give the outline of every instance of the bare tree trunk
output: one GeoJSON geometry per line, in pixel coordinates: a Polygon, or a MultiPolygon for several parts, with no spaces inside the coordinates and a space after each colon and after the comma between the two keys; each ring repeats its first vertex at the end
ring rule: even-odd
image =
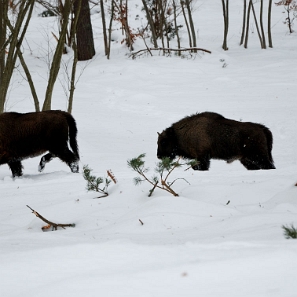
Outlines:
{"type": "Polygon", "coordinates": [[[241,46],[243,44],[245,31],[246,19],[246,0],[244,0],[243,11],[243,18],[242,31],[240,43],[241,46]]]}
{"type": "Polygon", "coordinates": [[[268,43],[270,48],[272,48],[273,47],[272,42],[271,26],[271,14],[272,4],[272,0],[269,0],[268,15],[268,43]]]}
{"type": "Polygon", "coordinates": [[[154,48],[158,48],[157,39],[157,37],[154,24],[150,12],[146,3],[145,0],[142,0],[148,21],[149,24],[151,29],[152,35],[152,39],[154,46],[154,48]]]}
{"type": "Polygon", "coordinates": [[[261,30],[262,42],[262,48],[265,49],[266,49],[266,43],[264,30],[263,23],[263,0],[261,0],[260,9],[260,26],[261,30]]]}
{"type": "Polygon", "coordinates": [[[60,67],[63,50],[65,45],[64,43],[67,31],[68,25],[68,21],[71,9],[71,1],[69,0],[65,0],[64,8],[63,13],[63,22],[58,42],[54,55],[50,71],[49,79],[45,96],[45,100],[42,109],[43,111],[52,109],[51,108],[51,102],[54,85],[56,81],[60,67]]]}
{"type": "MultiPolygon", "coordinates": [[[[94,42],[91,21],[89,4],[88,0],[82,0],[80,12],[78,16],[78,23],[76,32],[77,40],[78,60],[81,61],[88,60],[92,58],[95,54],[94,42]]],[[[77,11],[78,0],[74,0],[74,11],[76,15],[77,11]]]]}
{"type": "Polygon", "coordinates": [[[253,3],[251,5],[253,13],[254,18],[257,31],[260,42],[261,48],[263,48],[263,43],[259,28],[256,15],[253,3]]]}
{"type": "Polygon", "coordinates": [[[163,54],[167,53],[166,52],[166,50],[164,50],[165,46],[164,40],[164,36],[163,32],[165,25],[165,17],[163,7],[163,0],[158,0],[157,3],[157,7],[158,7],[156,16],[157,14],[159,17],[159,36],[161,39],[163,51],[163,54]]]}
{"type": "Polygon", "coordinates": [[[73,101],[74,94],[75,88],[76,68],[78,60],[78,52],[77,48],[76,37],[75,39],[76,34],[78,19],[81,9],[81,4],[82,0],[76,0],[78,1],[76,14],[74,18],[72,23],[70,35],[73,36],[72,42],[72,46],[74,53],[71,75],[69,96],[67,112],[72,113],[73,101]]]}
{"type": "Polygon", "coordinates": [[[35,111],[38,112],[40,111],[40,107],[38,98],[34,84],[29,70],[26,64],[20,49],[18,46],[18,56],[25,73],[29,84],[32,96],[34,101],[35,111]]]}
{"type": "Polygon", "coordinates": [[[190,29],[186,15],[184,7],[184,1],[179,2],[181,3],[182,10],[185,22],[187,29],[189,41],[189,46],[191,47],[193,46],[192,42],[192,38],[190,29]]]}
{"type": "Polygon", "coordinates": [[[105,51],[105,55],[107,56],[109,52],[108,43],[107,35],[106,24],[105,13],[103,0],[100,0],[101,15],[102,21],[103,31],[104,43],[105,51]]]}
{"type": "Polygon", "coordinates": [[[126,0],[126,9],[125,24],[124,22],[125,26],[126,38],[126,43],[130,50],[132,51],[134,50],[133,45],[133,41],[131,39],[130,31],[128,21],[128,0],[126,0]]]}
{"type": "MultiPolygon", "coordinates": [[[[0,0],[0,85],[2,85],[4,77],[5,65],[5,60],[6,48],[5,50],[6,42],[6,33],[7,27],[6,22],[7,10],[8,6],[7,1],[4,0],[0,0]]],[[[3,112],[5,102],[5,98],[2,94],[2,91],[0,94],[0,113],[3,112]],[[2,111],[1,109],[2,106],[2,111]]]]}
{"type": "MultiPolygon", "coordinates": [[[[192,17],[191,9],[190,6],[190,2],[189,0],[185,0],[186,5],[188,13],[190,27],[191,29],[192,37],[193,47],[196,47],[197,46],[196,41],[196,35],[195,31],[194,24],[192,17]]],[[[196,52],[196,50],[193,51],[196,52]]]]}
{"type": "Polygon", "coordinates": [[[246,29],[246,31],[244,44],[244,48],[247,48],[248,42],[249,25],[250,18],[250,14],[251,10],[252,0],[250,0],[249,3],[247,13],[246,29]]]}
{"type": "MultiPolygon", "coordinates": [[[[180,39],[179,34],[179,29],[177,25],[177,18],[176,5],[175,0],[173,0],[174,17],[174,22],[175,30],[177,38],[177,41],[178,49],[182,48],[181,47],[180,39]]],[[[181,52],[178,52],[179,57],[181,54],[181,52]]]]}
{"type": "Polygon", "coordinates": [[[224,36],[223,43],[222,47],[225,51],[228,50],[227,41],[228,32],[229,22],[229,0],[222,0],[223,13],[224,19],[224,36]]]}
{"type": "Polygon", "coordinates": [[[112,25],[114,14],[115,1],[113,0],[112,0],[111,7],[111,14],[109,26],[109,30],[108,34],[109,32],[108,39],[108,52],[107,59],[111,58],[110,57],[111,41],[112,25]]]}

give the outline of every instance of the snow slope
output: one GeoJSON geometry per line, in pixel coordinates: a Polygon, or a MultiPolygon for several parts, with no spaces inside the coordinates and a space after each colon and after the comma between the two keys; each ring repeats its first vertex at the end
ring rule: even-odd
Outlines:
{"type": "MultiPolygon", "coordinates": [[[[85,191],[86,183],[81,174],[72,174],[67,166],[56,159],[47,165],[43,174],[37,171],[39,158],[24,160],[24,177],[13,179],[7,165],[0,166],[0,252],[0,294],[5,297],[28,296],[145,296],[212,296],[297,297],[297,241],[284,239],[282,225],[297,224],[297,183],[296,82],[297,45],[296,33],[289,35],[283,22],[284,16],[280,7],[273,7],[273,49],[261,50],[252,25],[248,49],[239,46],[242,8],[242,3],[230,3],[229,51],[221,50],[223,21],[220,1],[197,0],[194,15],[199,47],[211,50],[211,54],[203,53],[183,58],[154,55],[131,60],[119,32],[115,32],[110,61],[104,57],[100,13],[93,13],[92,18],[97,54],[91,62],[80,62],[81,76],[76,87],[73,113],[78,125],[78,140],[81,156],[80,169],[87,163],[95,175],[104,177],[110,168],[119,182],[110,186],[108,198],[94,199],[97,193],[85,191]],[[157,134],[184,116],[203,111],[214,111],[232,119],[262,123],[271,129],[274,137],[273,156],[277,170],[249,172],[237,161],[230,164],[213,160],[209,172],[185,171],[181,168],[175,171],[171,179],[181,177],[188,181],[178,180],[173,187],[180,196],[174,197],[164,191],[156,190],[152,197],[148,197],[149,184],[133,185],[133,178],[138,175],[127,167],[127,160],[146,152],[145,160],[152,176],[156,161],[157,134]],[[60,223],[75,223],[77,227],[42,233],[43,222],[32,214],[27,204],[49,220],[60,223]]],[[[45,93],[48,70],[48,53],[56,44],[50,32],[56,29],[56,18],[39,18],[36,10],[29,29],[23,52],[33,75],[41,103],[45,93]]],[[[6,111],[28,112],[35,110],[30,92],[20,70],[15,72],[6,111]]],[[[67,102],[62,83],[57,82],[53,99],[53,108],[66,110],[67,102]]],[[[140,1],[130,1],[131,26],[139,26],[143,19],[132,21],[139,12],[140,1]]],[[[136,50],[145,47],[139,39],[135,46],[136,50]]],[[[70,54],[63,57],[65,65],[71,58],[70,54]]],[[[187,47],[186,34],[183,30],[183,42],[187,47]]],[[[60,80],[65,79],[62,70],[60,80]]]]}

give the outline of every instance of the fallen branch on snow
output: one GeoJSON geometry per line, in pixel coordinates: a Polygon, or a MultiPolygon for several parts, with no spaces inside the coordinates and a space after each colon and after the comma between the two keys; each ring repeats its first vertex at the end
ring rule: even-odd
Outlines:
{"type": "Polygon", "coordinates": [[[63,227],[61,228],[65,229],[65,227],[75,227],[75,224],[58,224],[50,221],[46,219],[42,216],[36,211],[31,208],[30,206],[26,205],[29,209],[31,209],[34,214],[43,221],[49,225],[47,225],[42,227],[42,229],[43,231],[48,229],[52,227],[52,230],[57,230],[58,227],[63,227]]]}
{"type": "Polygon", "coordinates": [[[140,56],[140,54],[149,53],[150,53],[152,56],[151,51],[165,51],[169,52],[173,51],[176,52],[180,52],[189,51],[190,53],[192,52],[201,51],[206,52],[210,54],[211,54],[211,51],[201,48],[194,47],[188,48],[178,49],[168,48],[164,48],[158,47],[160,48],[149,48],[143,49],[133,53],[131,53],[129,57],[133,57],[131,58],[134,59],[138,56],[140,56]]]}

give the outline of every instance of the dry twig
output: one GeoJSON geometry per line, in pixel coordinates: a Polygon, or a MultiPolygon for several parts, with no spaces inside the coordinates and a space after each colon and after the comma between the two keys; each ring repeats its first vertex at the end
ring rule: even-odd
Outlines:
{"type": "Polygon", "coordinates": [[[65,227],[75,227],[75,224],[58,224],[50,221],[46,219],[42,216],[36,211],[30,207],[31,206],[25,205],[30,209],[31,209],[34,214],[43,221],[49,225],[47,225],[42,227],[42,230],[46,230],[52,227],[52,230],[57,230],[58,227],[63,227],[61,228],[65,229],[65,227]]]}
{"type": "Polygon", "coordinates": [[[206,52],[210,54],[211,54],[211,51],[201,48],[194,47],[188,48],[178,49],[168,48],[164,48],[161,47],[157,48],[149,48],[143,49],[133,53],[131,53],[129,57],[132,57],[132,59],[135,59],[136,57],[145,53],[148,52],[151,54],[151,51],[168,51],[168,53],[171,51],[179,52],[188,51],[190,52],[195,51],[201,51],[206,52]]]}

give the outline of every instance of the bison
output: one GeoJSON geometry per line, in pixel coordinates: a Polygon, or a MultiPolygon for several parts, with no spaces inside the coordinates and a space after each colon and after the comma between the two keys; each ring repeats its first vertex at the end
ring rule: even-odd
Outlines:
{"type": "Polygon", "coordinates": [[[72,172],[78,172],[79,151],[76,139],[77,133],[77,128],[75,120],[69,113],[57,110],[39,112],[25,113],[8,112],[0,114],[0,165],[7,163],[11,170],[13,177],[22,175],[22,166],[21,161],[26,158],[38,156],[48,151],[48,153],[42,157],[38,168],[40,172],[44,169],[45,165],[55,157],[59,158],[69,166],[72,172]],[[72,150],[71,152],[68,147],[68,140],[72,150]]]}
{"type": "Polygon", "coordinates": [[[230,163],[235,160],[239,160],[248,170],[269,169],[275,169],[274,162],[271,154],[273,139],[271,131],[263,125],[249,122],[241,122],[225,118],[219,114],[211,112],[205,112],[186,117],[175,123],[161,133],[159,133],[157,155],[159,159],[166,157],[173,159],[178,156],[190,159],[195,159],[199,162],[192,168],[195,170],[209,170],[211,159],[219,159],[224,160],[230,163]]]}

